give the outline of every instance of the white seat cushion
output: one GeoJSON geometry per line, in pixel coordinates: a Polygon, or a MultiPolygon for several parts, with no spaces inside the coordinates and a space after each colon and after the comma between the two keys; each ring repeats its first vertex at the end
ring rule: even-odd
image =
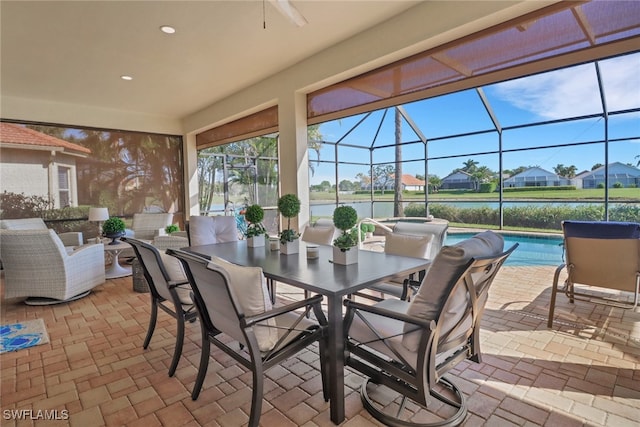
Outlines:
{"type": "MultiPolygon", "coordinates": [[[[159,252],[166,271],[171,281],[180,282],[188,282],[188,279],[181,263],[180,260],[163,252],[159,252]]],[[[192,305],[193,303],[190,295],[191,289],[178,287],[175,289],[182,304],[192,305]]]]}

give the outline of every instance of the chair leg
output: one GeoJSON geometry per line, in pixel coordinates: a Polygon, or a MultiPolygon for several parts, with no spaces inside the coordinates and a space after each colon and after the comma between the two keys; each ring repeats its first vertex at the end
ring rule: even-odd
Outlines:
{"type": "Polygon", "coordinates": [[[564,264],[561,264],[556,270],[554,274],[554,279],[552,287],[552,292],[549,307],[548,324],[548,328],[552,328],[553,322],[553,318],[555,306],[557,295],[557,290],[559,278],[560,273],[564,267],[564,264]]]}
{"type": "Polygon", "coordinates": [[[252,396],[251,411],[249,419],[249,427],[258,427],[261,414],[262,400],[263,396],[264,372],[260,369],[254,369],[253,374],[253,385],[252,396]]]}
{"type": "Polygon", "coordinates": [[[210,351],[210,343],[207,335],[204,330],[204,326],[202,326],[203,330],[202,337],[202,346],[200,363],[197,376],[192,394],[192,400],[197,400],[204,382],[208,368],[209,359],[210,351]]]}
{"type": "Polygon", "coordinates": [[[184,339],[185,329],[185,325],[184,316],[177,316],[177,330],[176,341],[173,358],[169,370],[169,375],[171,378],[174,374],[178,364],[182,352],[184,339]]]}
{"type": "Polygon", "coordinates": [[[151,315],[148,330],[143,346],[144,349],[147,349],[150,342],[155,329],[158,311],[157,302],[154,298],[152,298],[151,315]]]}

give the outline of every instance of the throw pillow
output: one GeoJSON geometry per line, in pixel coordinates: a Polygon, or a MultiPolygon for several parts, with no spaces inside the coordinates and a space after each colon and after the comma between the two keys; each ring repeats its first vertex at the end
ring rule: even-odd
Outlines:
{"type": "MultiPolygon", "coordinates": [[[[237,302],[239,303],[245,315],[250,316],[261,314],[272,309],[272,304],[270,299],[262,269],[259,267],[247,267],[236,265],[218,257],[212,256],[211,262],[226,271],[230,279],[229,285],[237,302]]],[[[276,328],[276,322],[273,318],[259,323],[254,327],[254,331],[259,347],[260,351],[269,351],[274,347],[278,339],[278,332],[276,328]]]]}
{"type": "MultiPolygon", "coordinates": [[[[165,268],[171,281],[182,282],[188,282],[186,274],[181,263],[178,259],[163,252],[159,252],[161,258],[165,268]]],[[[179,299],[182,304],[192,305],[193,302],[190,296],[191,290],[186,286],[184,287],[177,287],[176,289],[179,299]]]]}

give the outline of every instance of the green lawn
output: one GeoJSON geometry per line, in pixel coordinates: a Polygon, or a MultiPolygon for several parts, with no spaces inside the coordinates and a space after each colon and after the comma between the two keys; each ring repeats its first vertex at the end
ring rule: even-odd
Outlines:
{"type": "MultiPolygon", "coordinates": [[[[538,191],[515,191],[505,192],[503,196],[505,200],[531,200],[535,201],[554,200],[565,200],[569,201],[578,200],[587,200],[599,201],[604,200],[604,189],[554,190],[550,189],[538,191]]],[[[448,191],[429,194],[429,201],[447,200],[451,201],[468,200],[498,200],[498,193],[482,193],[462,191],[448,191]]],[[[609,193],[609,199],[613,201],[640,201],[640,188],[610,188],[609,193]]],[[[339,198],[343,201],[365,201],[370,200],[370,194],[342,194],[339,198]]],[[[310,192],[310,200],[324,200],[331,201],[335,200],[335,193],[325,192],[310,192]]],[[[424,200],[424,194],[417,194],[413,192],[404,192],[403,197],[404,201],[419,200],[424,200]]],[[[374,200],[393,201],[393,192],[388,192],[383,195],[375,194],[374,200]]]]}

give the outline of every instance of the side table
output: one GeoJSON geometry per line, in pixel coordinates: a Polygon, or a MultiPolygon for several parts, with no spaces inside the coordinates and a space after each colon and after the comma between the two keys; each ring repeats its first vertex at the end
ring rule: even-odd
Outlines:
{"type": "Polygon", "coordinates": [[[133,275],[131,267],[127,266],[120,266],[118,258],[119,254],[124,250],[132,247],[128,244],[123,242],[118,241],[118,243],[113,245],[108,242],[104,242],[104,248],[105,252],[109,252],[112,257],[112,262],[110,266],[105,270],[105,276],[107,279],[111,279],[129,276],[133,275]]]}

